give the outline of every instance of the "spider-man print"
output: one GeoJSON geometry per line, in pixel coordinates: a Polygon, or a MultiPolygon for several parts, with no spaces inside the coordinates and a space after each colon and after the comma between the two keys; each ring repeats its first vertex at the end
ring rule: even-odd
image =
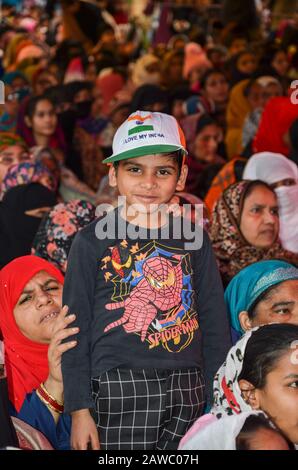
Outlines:
{"type": "Polygon", "coordinates": [[[121,247],[114,247],[112,251],[111,258],[112,264],[116,272],[123,278],[125,274],[125,269],[130,269],[132,262],[132,257],[130,254],[126,255],[126,251],[127,251],[125,248],[120,246],[121,247]]]}
{"type": "Polygon", "coordinates": [[[161,345],[171,352],[168,343],[170,332],[183,327],[183,331],[175,331],[172,341],[176,349],[182,349],[190,343],[193,337],[193,330],[198,329],[198,323],[193,319],[196,312],[192,309],[193,293],[190,280],[191,266],[185,255],[170,252],[156,242],[151,242],[140,249],[137,243],[131,247],[124,240],[120,245],[111,247],[111,256],[106,256],[102,261],[103,265],[100,269],[107,270],[104,275],[107,283],[113,281],[115,288],[113,298],[114,302],[106,304],[106,309],[112,311],[124,308],[122,316],[106,326],[104,332],[108,332],[117,327],[123,326],[125,332],[138,334],[143,342],[148,341],[149,349],[161,345]],[[180,341],[181,335],[185,336],[184,341],[180,341]]]}
{"type": "Polygon", "coordinates": [[[182,275],[181,263],[174,266],[166,259],[158,256],[151,258],[144,262],[143,267],[144,278],[132,291],[129,297],[124,301],[105,305],[106,308],[112,310],[123,307],[125,308],[123,316],[118,320],[108,325],[104,331],[106,332],[115,327],[123,324],[126,332],[141,332],[141,341],[145,340],[147,331],[150,324],[156,316],[158,311],[166,311],[180,304],[181,303],[182,275]]]}

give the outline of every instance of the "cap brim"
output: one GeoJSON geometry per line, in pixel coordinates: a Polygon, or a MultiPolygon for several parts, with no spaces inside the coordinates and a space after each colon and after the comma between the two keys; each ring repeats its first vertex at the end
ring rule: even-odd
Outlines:
{"type": "Polygon", "coordinates": [[[106,164],[128,159],[130,158],[134,158],[148,155],[157,154],[169,153],[181,150],[187,155],[187,151],[182,146],[174,145],[153,145],[149,146],[146,146],[135,148],[119,154],[113,155],[103,160],[102,163],[106,163],[106,164]]]}

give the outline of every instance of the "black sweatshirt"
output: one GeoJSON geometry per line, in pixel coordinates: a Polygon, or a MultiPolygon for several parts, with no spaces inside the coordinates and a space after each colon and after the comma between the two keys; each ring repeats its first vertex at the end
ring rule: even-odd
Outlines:
{"type": "Polygon", "coordinates": [[[141,369],[176,369],[201,368],[205,377],[208,403],[212,402],[212,386],[213,376],[224,361],[230,346],[230,337],[221,281],[213,251],[207,233],[203,233],[203,243],[200,249],[185,249],[185,239],[160,239],[160,231],[155,230],[150,239],[144,239],[147,234],[144,229],[138,240],[117,235],[117,223],[114,233],[109,232],[109,239],[99,240],[95,233],[103,219],[97,219],[76,235],[70,251],[63,293],[63,305],[69,305],[69,313],[76,313],[76,320],[71,326],[79,326],[78,343],[76,347],[64,353],[62,357],[62,367],[64,387],[65,413],[94,406],[91,394],[91,377],[98,377],[103,373],[114,368],[141,369]]]}

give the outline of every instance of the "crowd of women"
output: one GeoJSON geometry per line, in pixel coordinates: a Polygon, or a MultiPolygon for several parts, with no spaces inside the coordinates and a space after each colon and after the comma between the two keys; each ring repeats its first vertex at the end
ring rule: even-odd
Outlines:
{"type": "Polygon", "coordinates": [[[4,84],[5,98],[0,110],[0,328],[4,354],[0,353],[1,398],[0,403],[1,422],[0,445],[36,449],[70,449],[71,418],[63,412],[63,386],[60,360],[65,351],[76,346],[75,340],[66,340],[78,331],[68,327],[75,320],[62,305],[63,282],[69,250],[76,233],[96,218],[95,207],[101,203],[117,204],[117,190],[108,186],[107,167],[101,162],[112,153],[112,140],[117,129],[132,112],[139,110],[159,111],[174,115],[185,132],[188,151],[187,164],[189,169],[185,192],[176,195],[177,201],[204,204],[204,226],[211,240],[225,290],[225,299],[233,346],[214,380],[214,403],[181,440],[180,449],[292,449],[298,446],[298,358],[297,353],[298,325],[298,107],[293,83],[298,74],[298,5],[291,1],[284,15],[271,15],[287,2],[270,1],[250,2],[246,13],[239,2],[162,2],[148,1],[140,17],[131,16],[130,2],[68,0],[45,2],[3,0],[0,28],[0,79],[4,84]]]}

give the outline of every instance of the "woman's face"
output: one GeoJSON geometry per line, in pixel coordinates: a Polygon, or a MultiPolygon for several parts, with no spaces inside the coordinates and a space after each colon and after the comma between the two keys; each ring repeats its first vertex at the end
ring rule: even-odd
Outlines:
{"type": "Polygon", "coordinates": [[[278,207],[276,197],[274,193],[265,187],[260,185],[255,187],[249,196],[245,198],[241,216],[240,229],[243,236],[250,245],[260,248],[267,248],[269,249],[276,240],[278,236],[279,226],[278,207]]]}
{"type": "Polygon", "coordinates": [[[124,107],[115,111],[111,117],[111,119],[113,123],[116,128],[120,127],[121,124],[126,120],[129,115],[129,107],[124,107]]]}
{"type": "Polygon", "coordinates": [[[244,50],[247,48],[248,44],[247,40],[243,38],[237,38],[233,40],[229,49],[229,52],[231,56],[235,55],[244,50]]]}
{"type": "Polygon", "coordinates": [[[196,160],[202,161],[206,163],[212,163],[217,154],[218,145],[222,139],[222,131],[220,127],[214,124],[210,124],[212,125],[205,126],[197,136],[196,136],[194,144],[194,156],[196,160]]]}
{"type": "Polygon", "coordinates": [[[10,166],[26,161],[30,161],[32,157],[28,152],[26,148],[21,145],[16,144],[5,148],[0,154],[0,182],[2,182],[10,166]]]}
{"type": "Polygon", "coordinates": [[[280,83],[269,83],[265,88],[264,92],[266,103],[270,99],[274,97],[278,97],[283,95],[283,91],[282,87],[280,83]]]}
{"type": "Polygon", "coordinates": [[[215,103],[222,103],[226,102],[228,98],[229,88],[228,83],[224,75],[217,73],[208,76],[205,87],[205,94],[207,98],[215,103]]]}
{"type": "Polygon", "coordinates": [[[237,69],[241,72],[245,74],[251,75],[256,69],[257,67],[257,61],[253,54],[249,53],[245,53],[240,56],[237,62],[237,69]]]}
{"type": "Polygon", "coordinates": [[[27,86],[28,84],[25,78],[23,78],[20,76],[13,79],[15,80],[12,81],[12,85],[11,85],[14,91],[21,89],[27,86]]]}
{"type": "Polygon", "coordinates": [[[34,84],[34,89],[35,95],[42,95],[50,87],[58,85],[58,81],[56,77],[52,74],[48,72],[44,72],[39,75],[34,84]]]}
{"type": "Polygon", "coordinates": [[[40,343],[44,343],[48,344],[51,341],[53,324],[60,311],[62,304],[62,292],[63,286],[52,276],[45,271],[40,271],[27,283],[23,290],[13,311],[15,320],[18,327],[24,336],[33,341],[40,343]]]}
{"type": "Polygon", "coordinates": [[[247,97],[247,100],[250,106],[252,111],[256,109],[261,108],[263,109],[266,103],[266,98],[265,93],[263,88],[260,84],[256,83],[254,83],[251,87],[247,97]]]}
{"type": "Polygon", "coordinates": [[[89,63],[86,69],[85,76],[86,81],[95,82],[95,81],[97,77],[97,71],[95,63],[89,63]]]}
{"type": "Polygon", "coordinates": [[[184,105],[184,100],[180,99],[176,99],[173,104],[171,114],[178,120],[185,116],[184,105]]]}
{"type": "MultiPolygon", "coordinates": [[[[274,423],[293,444],[298,444],[298,358],[297,349],[293,348],[286,352],[276,364],[273,371],[269,372],[266,378],[266,383],[263,389],[255,389],[255,401],[250,405],[255,409],[260,409],[268,415],[274,423]]],[[[241,389],[241,379],[239,383],[241,389]]]]}
{"type": "Polygon", "coordinates": [[[16,116],[18,112],[19,108],[19,95],[17,91],[14,91],[12,87],[6,84],[5,89],[5,105],[4,103],[5,111],[11,116],[16,116]]]}
{"type": "Polygon", "coordinates": [[[289,62],[286,54],[284,51],[280,51],[275,54],[275,55],[271,63],[272,66],[280,76],[283,76],[287,74],[289,67],[289,62]]]}
{"type": "Polygon", "coordinates": [[[52,103],[47,100],[42,100],[37,103],[34,114],[31,120],[31,124],[34,134],[50,137],[54,134],[57,124],[57,116],[54,109],[52,103]]]}
{"type": "Polygon", "coordinates": [[[298,324],[298,279],[293,279],[282,282],[275,286],[266,293],[263,299],[259,301],[254,309],[254,315],[252,319],[248,318],[248,314],[245,310],[239,314],[239,320],[243,329],[246,331],[257,326],[272,323],[287,323],[298,324]]]}
{"type": "Polygon", "coordinates": [[[186,43],[184,39],[180,38],[176,39],[176,40],[173,45],[173,50],[181,50],[183,51],[185,47],[186,43]]]}
{"type": "Polygon", "coordinates": [[[297,185],[297,183],[295,179],[291,178],[286,178],[282,180],[280,180],[276,182],[271,185],[272,189],[274,189],[274,190],[280,187],[289,187],[297,185]]]}

